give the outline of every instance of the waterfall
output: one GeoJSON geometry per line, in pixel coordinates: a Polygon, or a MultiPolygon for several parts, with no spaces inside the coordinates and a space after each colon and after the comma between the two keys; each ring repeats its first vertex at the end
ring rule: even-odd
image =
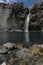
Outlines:
{"type": "Polygon", "coordinates": [[[29,30],[28,32],[29,25],[30,17],[30,13],[29,13],[26,19],[25,23],[25,27],[24,32],[25,42],[29,42],[29,30]]]}
{"type": "Polygon", "coordinates": [[[25,23],[25,27],[24,32],[28,32],[29,23],[30,19],[30,13],[29,13],[26,19],[25,23]]]}

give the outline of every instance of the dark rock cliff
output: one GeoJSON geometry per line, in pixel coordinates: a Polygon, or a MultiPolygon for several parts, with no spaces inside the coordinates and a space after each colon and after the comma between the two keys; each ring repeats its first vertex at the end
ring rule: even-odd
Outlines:
{"type": "Polygon", "coordinates": [[[25,6],[23,3],[18,3],[10,4],[6,4],[0,3],[0,31],[23,31],[24,30],[24,26],[26,18],[29,13],[29,9],[26,7],[25,6]]]}
{"type": "MultiPolygon", "coordinates": [[[[29,13],[29,8],[26,7],[23,3],[19,3],[9,4],[0,3],[0,31],[24,31],[25,19],[26,21],[27,16],[29,13]]],[[[30,16],[29,29],[31,31],[43,31],[43,0],[42,2],[36,3],[34,3],[32,7],[30,9],[30,16]]]]}
{"type": "Polygon", "coordinates": [[[40,3],[34,3],[32,7],[30,9],[30,15],[31,13],[30,18],[30,31],[39,31],[43,30],[43,2],[38,2],[40,3]]]}

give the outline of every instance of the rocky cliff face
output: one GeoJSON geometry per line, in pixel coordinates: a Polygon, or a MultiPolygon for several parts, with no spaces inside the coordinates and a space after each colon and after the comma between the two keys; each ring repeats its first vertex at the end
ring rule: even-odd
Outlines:
{"type": "Polygon", "coordinates": [[[29,9],[25,7],[23,3],[18,3],[10,4],[6,4],[0,3],[0,31],[23,31],[24,30],[24,26],[26,18],[29,13],[29,9]]]}
{"type": "Polygon", "coordinates": [[[41,2],[37,3],[33,4],[33,5],[30,9],[30,15],[31,13],[30,18],[30,30],[34,31],[33,30],[35,31],[39,31],[43,30],[43,2],[41,2]]]}
{"type": "MultiPolygon", "coordinates": [[[[27,16],[29,13],[29,9],[26,7],[25,6],[23,3],[19,3],[9,4],[0,3],[0,31],[23,31],[24,29],[25,21],[27,17],[27,16]]],[[[30,24],[29,30],[32,31],[43,31],[43,0],[42,2],[36,3],[34,3],[32,7],[30,9],[30,21],[29,26],[30,24]]]]}

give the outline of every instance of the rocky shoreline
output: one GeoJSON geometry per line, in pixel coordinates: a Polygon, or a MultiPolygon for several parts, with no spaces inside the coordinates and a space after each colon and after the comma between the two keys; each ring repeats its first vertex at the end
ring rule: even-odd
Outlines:
{"type": "Polygon", "coordinates": [[[4,65],[2,64],[9,65],[15,65],[13,64],[18,65],[34,65],[32,64],[37,65],[43,65],[43,45],[39,44],[33,44],[32,46],[28,46],[28,47],[21,44],[18,44],[14,43],[16,44],[12,43],[7,43],[5,44],[0,47],[0,65],[4,65]],[[5,53],[5,50],[6,50],[8,50],[6,52],[8,53],[5,53]],[[4,49],[2,48],[6,48],[4,49]]]}

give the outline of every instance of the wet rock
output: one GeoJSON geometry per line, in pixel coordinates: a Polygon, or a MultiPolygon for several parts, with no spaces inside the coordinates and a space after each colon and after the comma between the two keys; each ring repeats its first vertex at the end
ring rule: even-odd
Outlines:
{"type": "Polygon", "coordinates": [[[5,60],[6,62],[6,60],[8,56],[4,54],[0,54],[0,64],[2,64],[5,60]]]}
{"type": "Polygon", "coordinates": [[[39,44],[38,46],[42,48],[43,48],[43,44],[39,44]]]}
{"type": "Polygon", "coordinates": [[[14,44],[12,43],[7,43],[3,45],[5,48],[9,49],[14,47],[14,44]]]}
{"type": "MultiPolygon", "coordinates": [[[[15,65],[13,64],[18,65],[43,65],[43,55],[39,54],[40,50],[41,47],[38,46],[41,46],[37,44],[33,44],[33,45],[29,47],[30,48],[24,47],[24,46],[19,49],[17,49],[13,48],[15,49],[9,50],[7,54],[0,54],[0,64],[3,64],[4,60],[5,61],[7,65],[15,65]],[[37,50],[38,50],[38,51],[37,52],[37,50]]],[[[21,44],[15,44],[13,45],[18,47],[15,47],[18,48],[23,45],[21,44]],[[17,45],[18,45],[19,46],[17,46],[17,45]]],[[[7,45],[8,46],[6,43],[5,47],[7,45]]],[[[10,42],[9,46],[11,44],[10,42]]],[[[11,45],[10,48],[12,48],[11,45]]],[[[12,44],[13,44],[13,43],[12,42],[12,44]]]]}
{"type": "Polygon", "coordinates": [[[43,55],[43,44],[39,44],[38,46],[40,47],[39,50],[39,54],[42,55],[43,55]]]}
{"type": "Polygon", "coordinates": [[[37,47],[39,46],[35,44],[35,45],[30,46],[30,51],[34,54],[38,54],[39,53],[39,49],[41,48],[37,47]]]}
{"type": "Polygon", "coordinates": [[[10,58],[8,62],[10,65],[14,64],[14,58],[10,58]]]}
{"type": "Polygon", "coordinates": [[[28,61],[24,60],[22,61],[21,61],[20,65],[28,65],[30,63],[28,61]]]}
{"type": "Polygon", "coordinates": [[[41,52],[43,53],[43,48],[41,48],[40,51],[41,52]]]}
{"type": "Polygon", "coordinates": [[[6,62],[4,62],[0,65],[6,65],[6,62]]]}
{"type": "Polygon", "coordinates": [[[27,50],[29,49],[24,48],[22,49],[18,51],[17,51],[16,55],[21,58],[25,58],[23,59],[27,58],[30,58],[34,55],[29,51],[27,50]]]}
{"type": "Polygon", "coordinates": [[[8,50],[5,48],[0,48],[0,53],[3,53],[1,54],[6,53],[7,53],[8,50]]]}
{"type": "Polygon", "coordinates": [[[22,49],[23,48],[22,44],[17,44],[16,47],[18,49],[22,49]]]}

